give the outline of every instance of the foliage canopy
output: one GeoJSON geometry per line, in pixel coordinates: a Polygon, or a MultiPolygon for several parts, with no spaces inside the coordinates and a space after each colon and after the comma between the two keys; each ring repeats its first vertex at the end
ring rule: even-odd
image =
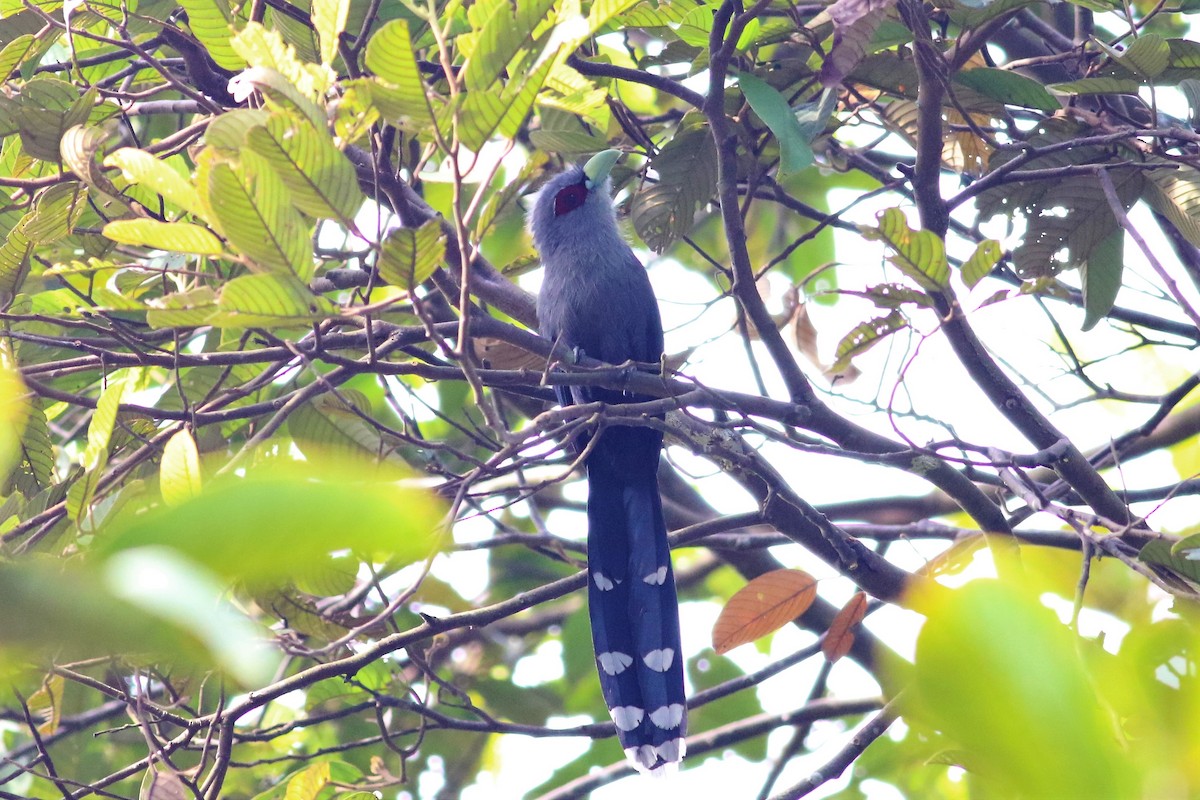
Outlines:
{"type": "Polygon", "coordinates": [[[0,680],[0,797],[278,798],[459,797],[503,790],[544,798],[580,797],[626,776],[593,672],[581,596],[583,551],[572,434],[613,419],[667,430],[662,489],[678,558],[693,729],[684,776],[737,797],[751,774],[761,797],[866,797],[874,780],[908,797],[1190,797],[1200,788],[1196,641],[1200,295],[1200,43],[1188,37],[1193,3],[861,0],[800,5],[771,0],[411,0],[0,0],[0,680]],[[634,370],[563,352],[534,335],[536,262],[522,224],[527,195],[562,165],[612,146],[629,154],[613,173],[619,204],[662,297],[670,353],[658,370],[634,370]],[[549,408],[551,385],[587,382],[661,398],[635,406],[549,408]]]}

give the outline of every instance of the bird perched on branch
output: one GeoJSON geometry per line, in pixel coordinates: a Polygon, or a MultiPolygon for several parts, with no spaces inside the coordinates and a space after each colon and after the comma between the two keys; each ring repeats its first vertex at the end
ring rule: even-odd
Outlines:
{"type": "MultiPolygon", "coordinates": [[[[657,476],[663,434],[651,427],[600,424],[587,456],[589,611],[600,685],[622,745],[631,762],[641,771],[655,770],[683,759],[686,715],[677,599],[657,476]]],[[[546,272],[537,302],[542,336],[607,363],[659,362],[663,353],[663,333],[658,306],[645,270],[618,231],[608,175],[620,152],[611,149],[595,156],[582,167],[572,166],[549,181],[538,195],[530,221],[531,232],[546,272]]],[[[577,386],[555,388],[560,403],[629,403],[652,399],[611,389],[577,386]]],[[[584,449],[589,443],[585,437],[575,444],[584,449]]]]}

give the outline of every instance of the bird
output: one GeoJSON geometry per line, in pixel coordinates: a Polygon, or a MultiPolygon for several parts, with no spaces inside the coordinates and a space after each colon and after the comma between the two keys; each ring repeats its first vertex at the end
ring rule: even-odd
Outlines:
{"type": "MultiPolygon", "coordinates": [[[[652,427],[601,423],[594,434],[578,436],[573,445],[586,453],[588,584],[588,606],[597,671],[602,692],[626,757],[638,771],[654,773],[683,761],[687,722],[677,594],[657,477],[663,434],[652,427]]],[[[540,335],[575,351],[611,364],[660,362],[665,348],[659,307],[646,271],[618,229],[609,174],[621,152],[607,149],[581,165],[571,165],[545,183],[534,204],[528,225],[545,271],[537,302],[540,335]]],[[[556,386],[559,404],[642,402],[651,397],[590,386],[556,386]]]]}

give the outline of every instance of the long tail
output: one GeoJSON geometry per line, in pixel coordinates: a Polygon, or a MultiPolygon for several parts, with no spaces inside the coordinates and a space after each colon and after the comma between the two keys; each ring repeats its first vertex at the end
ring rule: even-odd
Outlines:
{"type": "Polygon", "coordinates": [[[602,691],[627,756],[640,771],[650,771],[681,760],[685,754],[686,710],[677,598],[664,518],[656,479],[661,436],[647,428],[614,427],[604,430],[588,459],[589,498],[588,503],[589,609],[594,646],[602,691]]]}

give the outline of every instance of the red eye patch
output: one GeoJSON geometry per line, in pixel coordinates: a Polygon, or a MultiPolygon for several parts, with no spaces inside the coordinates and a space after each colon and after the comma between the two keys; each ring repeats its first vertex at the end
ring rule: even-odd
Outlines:
{"type": "Polygon", "coordinates": [[[561,216],[582,206],[587,197],[587,188],[581,183],[565,187],[559,191],[555,197],[554,206],[555,217],[561,216]]]}

